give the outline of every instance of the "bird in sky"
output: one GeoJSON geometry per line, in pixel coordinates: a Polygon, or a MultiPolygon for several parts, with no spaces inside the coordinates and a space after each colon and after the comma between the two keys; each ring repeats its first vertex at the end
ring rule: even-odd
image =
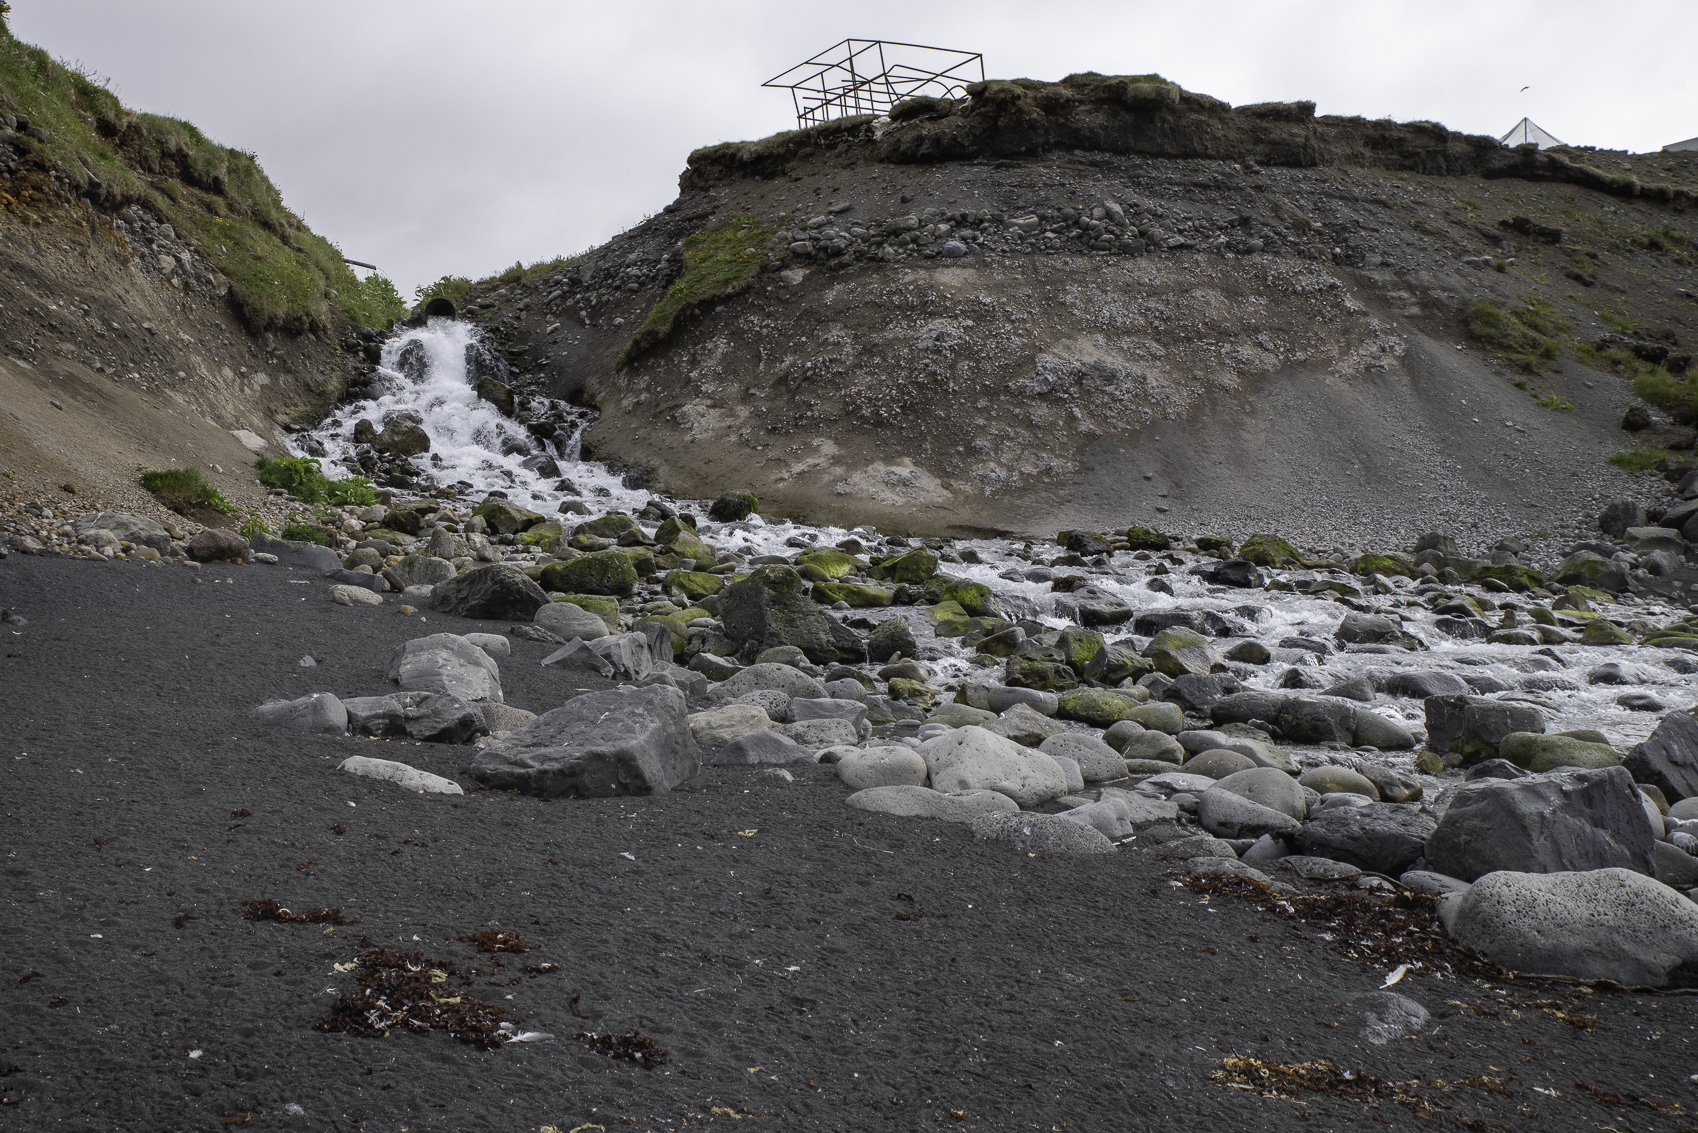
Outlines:
{"type": "Polygon", "coordinates": [[[1530,89],[1530,85],[1521,87],[1521,92],[1525,92],[1526,90],[1530,89]]]}

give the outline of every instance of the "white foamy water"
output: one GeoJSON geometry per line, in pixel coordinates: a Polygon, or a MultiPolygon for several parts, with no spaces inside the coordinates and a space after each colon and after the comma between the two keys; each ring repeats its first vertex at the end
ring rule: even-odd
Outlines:
{"type": "MultiPolygon", "coordinates": [[[[1120,552],[1097,568],[1057,567],[1053,573],[1086,573],[1091,584],[1122,599],[1138,613],[1176,608],[1212,611],[1239,623],[1233,639],[1252,638],[1269,647],[1274,659],[1264,667],[1234,666],[1245,687],[1273,689],[1290,667],[1308,668],[1325,685],[1393,671],[1432,670],[1454,673],[1485,691],[1539,705],[1551,731],[1591,727],[1603,732],[1621,752],[1650,733],[1661,713],[1626,710],[1614,702],[1627,688],[1654,693],[1671,709],[1690,706],[1698,690],[1688,657],[1679,651],[1641,647],[1529,646],[1495,645],[1449,637],[1435,626],[1436,616],[1415,596],[1415,581],[1391,579],[1392,594],[1372,596],[1369,582],[1338,571],[1322,574],[1361,588],[1373,605],[1397,607],[1428,650],[1411,653],[1334,652],[1324,656],[1278,643],[1299,636],[1330,643],[1349,606],[1312,595],[1219,587],[1186,572],[1188,567],[1204,560],[1189,555],[1163,576],[1173,595],[1148,589],[1159,560],[1120,552]],[[1591,684],[1587,672],[1610,660],[1631,667],[1637,679],[1631,685],[1591,684]]],[[[466,362],[466,349],[479,343],[479,330],[458,320],[432,319],[427,327],[400,332],[386,343],[380,365],[383,392],[377,398],[346,406],[317,432],[332,463],[343,464],[353,456],[352,423],[364,417],[380,427],[394,414],[414,414],[433,441],[431,452],[414,460],[441,484],[463,483],[464,506],[470,506],[494,489],[543,514],[554,515],[565,499],[583,499],[590,516],[565,517],[569,522],[617,511],[635,515],[657,494],[623,486],[620,476],[598,462],[579,460],[576,431],[539,445],[524,428],[475,395],[466,362]],[[541,475],[522,464],[541,447],[559,462],[560,475],[541,475]],[[403,374],[400,358],[413,342],[423,351],[425,367],[415,379],[403,374]],[[562,490],[562,478],[580,491],[562,490]]],[[[957,552],[975,551],[982,563],[945,563],[942,570],[986,584],[996,593],[1007,618],[1029,618],[1055,628],[1071,624],[1066,595],[1052,592],[1047,578],[1020,578],[1063,552],[1053,542],[994,539],[955,542],[957,552]]],[[[758,516],[729,525],[708,522],[706,501],[673,500],[675,506],[699,515],[701,535],[715,547],[751,558],[771,554],[793,555],[806,546],[828,547],[852,535],[871,546],[879,540],[873,529],[805,525],[758,516]]],[[[922,637],[935,682],[999,681],[1002,667],[979,668],[957,640],[922,637]]],[[[1372,708],[1417,730],[1424,724],[1421,702],[1377,695],[1372,708]]],[[[1663,623],[1685,612],[1651,601],[1633,608],[1632,615],[1663,623]]],[[[1526,605],[1521,597],[1452,586],[1498,602],[1526,605]]],[[[1102,630],[1111,640],[1131,633],[1131,622],[1102,630]]],[[[875,609],[855,612],[878,619],[890,613],[875,609]]],[[[587,424],[583,410],[569,412],[587,424]]],[[[1407,763],[1408,752],[1390,759],[1407,763]]]]}

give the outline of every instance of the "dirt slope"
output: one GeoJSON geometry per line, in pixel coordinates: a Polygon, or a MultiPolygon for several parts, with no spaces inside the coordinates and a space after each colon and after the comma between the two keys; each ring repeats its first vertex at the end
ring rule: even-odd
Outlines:
{"type": "MultiPolygon", "coordinates": [[[[693,154],[679,198],[666,212],[546,278],[474,291],[472,308],[540,378],[602,409],[586,445],[686,496],[749,485],[777,512],[918,531],[1020,530],[1152,521],[1239,532],[1272,524],[1310,541],[1365,537],[1364,521],[1404,533],[1440,522],[1510,533],[1542,529],[1630,486],[1604,459],[1634,441],[1618,428],[1645,347],[1683,365],[1698,282],[1687,218],[1695,163],[1681,155],[1537,154],[1433,127],[1312,117],[1312,106],[1238,109],[1182,92],[1152,110],[1089,87],[1038,108],[987,109],[998,89],[895,125],[861,121],[693,154]],[[670,286],[693,285],[680,242],[693,233],[747,235],[762,269],[737,292],[688,312],[670,336],[622,368],[615,361],[670,286]],[[1507,333],[1469,331],[1468,311],[1483,299],[1506,318],[1507,333]]],[[[1660,432],[1658,442],[1690,446],[1689,431],[1660,432]]]]}

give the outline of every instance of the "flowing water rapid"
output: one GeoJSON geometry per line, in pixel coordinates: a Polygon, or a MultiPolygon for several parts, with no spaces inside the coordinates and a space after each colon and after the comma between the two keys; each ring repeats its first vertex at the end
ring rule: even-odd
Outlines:
{"type": "MultiPolygon", "coordinates": [[[[1177,609],[1213,613],[1219,636],[1257,639],[1272,652],[1269,664],[1232,666],[1246,688],[1275,688],[1291,667],[1309,670],[1321,687],[1398,670],[1453,672],[1476,690],[1533,703],[1544,711],[1550,731],[1596,728],[1621,752],[1648,735],[1661,714],[1617,705],[1623,684],[1595,682],[1589,674],[1609,661],[1625,665],[1633,689],[1651,692],[1669,708],[1686,707],[1696,700],[1692,663],[1682,651],[1639,647],[1493,645],[1446,635],[1412,579],[1360,579],[1338,571],[1318,575],[1359,588],[1375,605],[1399,608],[1406,630],[1428,647],[1417,652],[1342,650],[1333,637],[1350,605],[1322,595],[1232,588],[1212,584],[1188,569],[1214,561],[1194,554],[1159,556],[1118,552],[1086,567],[1045,565],[1063,552],[1050,540],[957,540],[950,545],[966,562],[946,562],[943,570],[990,586],[1008,618],[1029,618],[1057,628],[1073,623],[1068,594],[1051,591],[1052,577],[1085,573],[1090,584],[1123,600],[1138,613],[1177,609]],[[1172,594],[1150,587],[1158,573],[1172,594]]],[[[631,486],[604,464],[578,459],[580,434],[592,415],[550,399],[521,397],[520,422],[507,418],[475,393],[475,359],[490,357],[475,326],[439,317],[394,335],[383,349],[378,397],[343,407],[314,433],[330,466],[370,467],[372,451],[352,441],[354,422],[368,419],[378,428],[400,415],[415,419],[431,438],[430,452],[414,460],[439,485],[457,485],[463,507],[471,507],[492,490],[545,515],[572,509],[580,520],[616,511],[636,515],[657,493],[631,486]],[[553,431],[526,426],[538,420],[559,422],[553,431]]],[[[733,524],[699,523],[702,536],[715,547],[750,558],[832,545],[852,535],[870,546],[880,539],[875,531],[800,524],[756,515],[733,524]]],[[[978,668],[958,640],[927,637],[921,646],[941,685],[1000,678],[1001,670],[978,668]]],[[[1375,695],[1373,709],[1419,732],[1424,721],[1421,701],[1375,695]]],[[[1632,612],[1659,623],[1686,613],[1650,600],[1632,612]]],[[[1447,587],[1506,606],[1526,606],[1523,599],[1470,586],[1447,587]]],[[[706,517],[705,502],[670,500],[671,506],[706,517]]],[[[1133,626],[1103,627],[1111,642],[1133,626]]]]}

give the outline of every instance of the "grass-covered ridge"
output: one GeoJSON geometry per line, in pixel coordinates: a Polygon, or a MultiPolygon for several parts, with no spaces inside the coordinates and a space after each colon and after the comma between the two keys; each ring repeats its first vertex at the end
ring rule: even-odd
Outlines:
{"type": "Polygon", "coordinates": [[[136,203],[153,212],[196,245],[201,256],[230,280],[232,297],[245,322],[253,329],[302,331],[331,326],[337,312],[368,327],[383,328],[406,312],[391,284],[378,275],[361,282],[343,262],[341,252],[288,210],[253,154],[214,143],[190,123],[158,115],[133,113],[95,79],[10,36],[0,10],[0,107],[29,120],[30,132],[17,134],[13,142],[41,164],[66,178],[75,194],[113,211],[136,203]]]}
{"type": "Polygon", "coordinates": [[[760,271],[773,231],[755,216],[733,215],[684,239],[682,253],[683,269],[619,355],[615,365],[623,367],[670,336],[680,320],[709,303],[740,293],[751,285],[760,271]]]}

